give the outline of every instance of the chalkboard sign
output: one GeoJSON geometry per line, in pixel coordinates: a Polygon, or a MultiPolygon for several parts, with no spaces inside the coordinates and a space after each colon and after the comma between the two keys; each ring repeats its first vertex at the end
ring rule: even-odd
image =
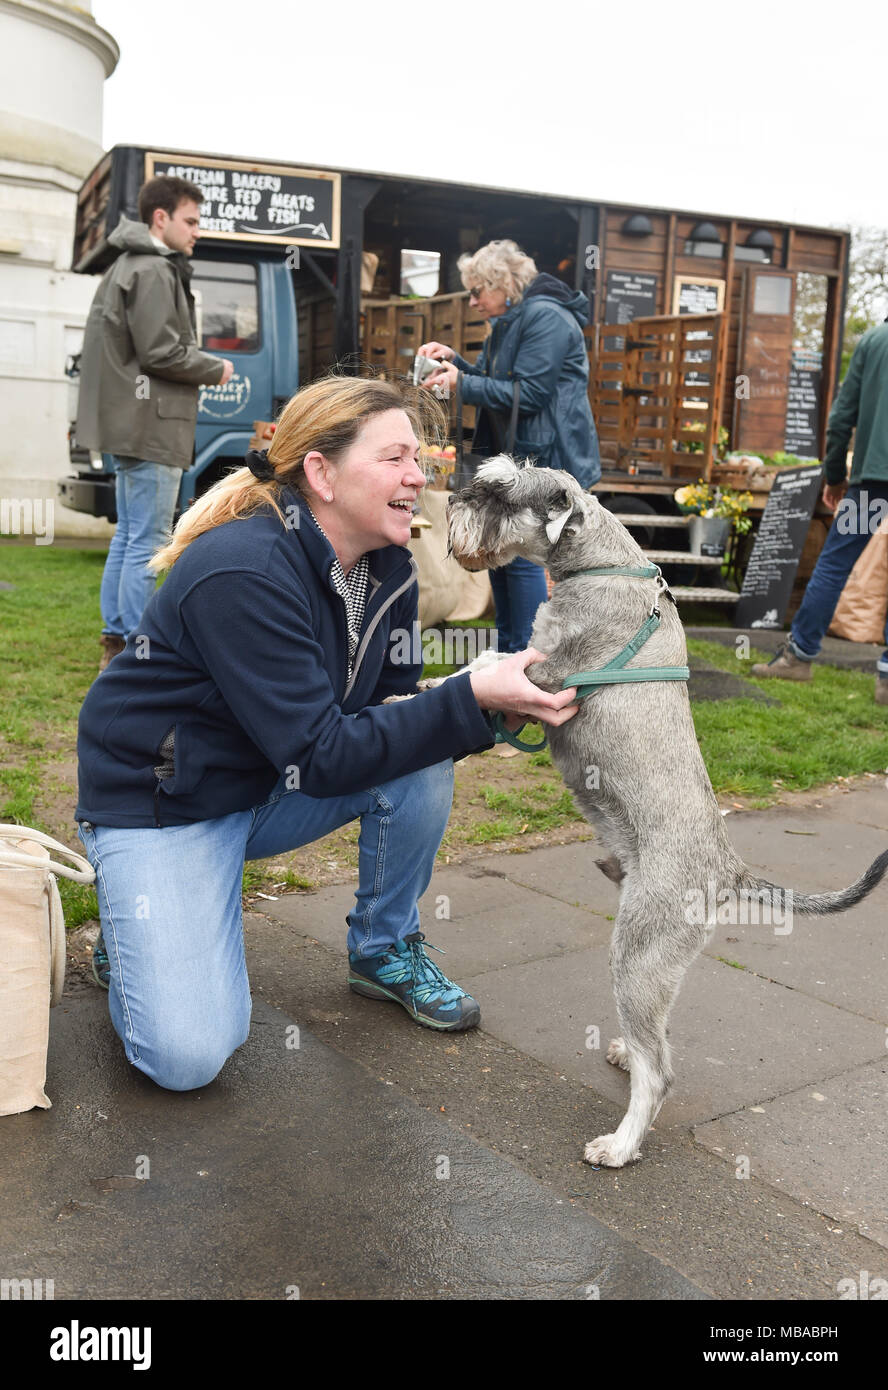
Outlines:
{"type": "MultiPolygon", "coordinates": [[[[637,318],[655,314],[658,280],[656,275],[627,271],[609,270],[606,277],[605,300],[605,324],[627,324],[637,318]]],[[[625,339],[615,336],[604,338],[604,348],[608,351],[622,352],[625,339]]]]}
{"type": "Polygon", "coordinates": [[[723,308],[725,285],[724,280],[698,279],[678,276],[675,280],[673,310],[673,314],[684,315],[709,314],[718,312],[723,308]]]}
{"type": "Polygon", "coordinates": [[[782,469],[777,472],[755,540],[735,612],[734,625],[740,628],[781,629],[813,513],[821,489],[822,469],[819,465],[782,469]]]}
{"type": "MultiPolygon", "coordinates": [[[[674,286],[673,313],[680,315],[712,314],[721,310],[724,302],[725,282],[721,280],[697,279],[676,277],[674,286]]],[[[711,361],[711,351],[707,349],[688,349],[683,360],[687,363],[706,363],[711,361]]],[[[690,371],[685,374],[685,386],[708,386],[711,380],[707,373],[690,371]]],[[[702,329],[699,333],[688,333],[687,341],[697,338],[706,339],[711,335],[702,329]]]]}
{"type": "Polygon", "coordinates": [[[640,317],[654,315],[656,311],[658,280],[656,275],[629,271],[609,270],[606,279],[605,304],[605,324],[626,324],[640,317]]]}
{"type": "Polygon", "coordinates": [[[792,356],[788,388],[784,443],[784,450],[801,458],[816,458],[819,454],[819,441],[822,358],[820,353],[795,351],[792,356]]]}
{"type": "Polygon", "coordinates": [[[206,159],[193,163],[155,153],[145,153],[145,178],[171,174],[198,184],[204,195],[201,211],[201,230],[204,235],[243,242],[277,242],[292,245],[338,248],[340,237],[341,175],[286,166],[263,165],[206,159]]]}

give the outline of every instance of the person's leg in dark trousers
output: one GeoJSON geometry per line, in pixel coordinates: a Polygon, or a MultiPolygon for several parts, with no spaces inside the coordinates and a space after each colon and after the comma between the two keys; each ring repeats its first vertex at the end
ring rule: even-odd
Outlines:
{"type": "Polygon", "coordinates": [[[529,645],[533,621],[539,606],[547,601],[548,595],[544,569],[520,556],[502,568],[489,572],[495,602],[499,652],[509,653],[523,651],[529,645]]]}
{"type": "Polygon", "coordinates": [[[888,510],[888,484],[867,483],[850,487],[839,506],[814,570],[808,582],[802,604],[793,621],[791,631],[791,648],[801,660],[812,660],[819,654],[823,638],[831,622],[840,597],[852,569],[869,542],[885,512],[878,504],[880,499],[888,510]]]}
{"type": "MultiPolygon", "coordinates": [[[[753,667],[753,674],[807,678],[811,671],[803,669],[817,658],[841,595],[852,569],[875,532],[888,507],[888,484],[873,482],[850,486],[839,506],[814,570],[808,582],[802,604],[793,621],[785,649],[770,663],[753,667]]],[[[879,675],[884,665],[888,669],[888,649],[879,664],[879,675]]],[[[886,646],[888,646],[888,626],[886,626],[886,646]]]]}

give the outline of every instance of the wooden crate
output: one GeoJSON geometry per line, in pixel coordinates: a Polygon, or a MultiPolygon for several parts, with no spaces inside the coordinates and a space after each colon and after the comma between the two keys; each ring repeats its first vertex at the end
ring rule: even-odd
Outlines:
{"type": "MultiPolygon", "coordinates": [[[[403,379],[411,373],[416,350],[425,342],[438,341],[452,347],[471,362],[477,358],[487,332],[487,324],[468,304],[468,294],[464,292],[424,299],[364,300],[362,306],[362,361],[367,372],[390,380],[403,379]]],[[[471,405],[463,408],[463,428],[470,436],[474,428],[476,412],[471,405]]],[[[454,438],[456,425],[451,405],[451,433],[454,438]]]]}
{"type": "Polygon", "coordinates": [[[649,316],[622,326],[618,336],[614,325],[600,326],[593,354],[594,374],[589,393],[601,443],[602,461],[616,469],[657,471],[667,478],[708,477],[717,440],[724,373],[725,314],[649,316]],[[688,453],[686,445],[699,441],[703,452],[688,453]]]}

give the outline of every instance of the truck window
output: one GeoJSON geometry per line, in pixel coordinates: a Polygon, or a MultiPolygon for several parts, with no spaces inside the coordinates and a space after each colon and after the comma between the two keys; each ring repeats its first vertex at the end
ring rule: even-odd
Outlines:
{"type": "Polygon", "coordinates": [[[255,266],[241,262],[225,262],[194,257],[192,287],[198,307],[198,328],[201,347],[208,351],[256,352],[259,347],[258,292],[255,266]]]}

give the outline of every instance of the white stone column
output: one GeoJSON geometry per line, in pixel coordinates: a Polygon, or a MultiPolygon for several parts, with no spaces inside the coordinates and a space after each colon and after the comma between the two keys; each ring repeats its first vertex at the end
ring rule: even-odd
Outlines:
{"type": "Polygon", "coordinates": [[[74,4],[43,0],[0,0],[0,423],[0,500],[53,499],[55,535],[110,536],[108,524],[62,508],[55,500],[56,482],[68,472],[69,384],[63,372],[67,355],[79,349],[86,317],[98,280],[70,272],[77,188],[102,155],[103,80],[114,70],[120,53],[113,38],[93,21],[89,0],[74,4]]]}

